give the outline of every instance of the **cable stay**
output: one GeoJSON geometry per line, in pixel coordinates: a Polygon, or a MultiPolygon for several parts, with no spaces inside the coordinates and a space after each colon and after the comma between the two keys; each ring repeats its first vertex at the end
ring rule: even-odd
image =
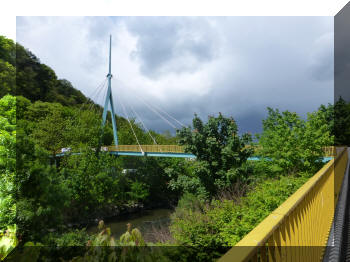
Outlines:
{"type": "Polygon", "coordinates": [[[129,105],[134,114],[140,121],[143,126],[151,138],[153,140],[154,144],[158,144],[157,143],[155,139],[151,134],[149,129],[148,129],[144,123],[141,118],[134,109],[132,105],[131,106],[131,102],[129,105]]]}
{"type": "Polygon", "coordinates": [[[157,110],[159,110],[165,114],[169,117],[176,121],[178,123],[182,126],[185,127],[185,124],[184,124],[180,121],[175,118],[169,114],[164,110],[163,110],[159,107],[155,105],[152,106],[159,109],[157,110]]]}
{"type": "Polygon", "coordinates": [[[176,129],[178,128],[167,119],[158,112],[157,110],[152,107],[147,103],[143,100],[137,96],[136,96],[139,100],[145,104],[149,109],[155,113],[160,117],[167,123],[172,127],[175,129],[176,129]]]}
{"type": "MultiPolygon", "coordinates": [[[[162,115],[159,111],[161,111],[166,115],[177,122],[179,124],[182,126],[186,126],[178,120],[174,117],[173,117],[164,110],[158,107],[159,109],[157,110],[153,104],[153,106],[148,103],[143,99],[134,93],[132,94],[144,104],[146,105],[146,107],[152,111],[165,121],[166,123],[176,130],[177,128],[177,127],[162,115]]],[[[123,81],[117,80],[120,84],[124,85],[123,81]]],[[[130,87],[131,88],[135,90],[137,89],[130,87]]]]}
{"type": "Polygon", "coordinates": [[[127,113],[123,102],[121,101],[123,100],[120,100],[124,113],[129,124],[134,135],[136,140],[141,152],[142,152],[143,155],[144,153],[144,152],[141,146],[134,130],[130,121],[127,113]]]}
{"type": "Polygon", "coordinates": [[[101,97],[102,98],[101,103],[102,104],[103,104],[106,98],[107,94],[107,81],[106,81],[103,86],[100,93],[98,94],[96,98],[96,101],[99,105],[99,101],[101,97]],[[102,96],[101,95],[102,93],[102,96]]]}
{"type": "Polygon", "coordinates": [[[98,88],[95,88],[93,92],[88,96],[86,97],[88,98],[86,102],[85,101],[79,109],[80,112],[81,110],[85,104],[89,103],[90,102],[94,103],[94,99],[97,93],[98,95],[102,90],[106,83],[107,79],[105,79],[96,87],[98,88]]]}
{"type": "MultiPolygon", "coordinates": [[[[103,94],[102,97],[104,98],[106,95],[107,91],[105,91],[106,86],[107,82],[107,78],[106,78],[103,83],[100,87],[97,92],[94,96],[96,103],[98,104],[101,94],[103,94]]],[[[91,103],[88,109],[89,110],[91,110],[93,107],[94,103],[91,103]]],[[[103,99],[102,102],[104,101],[103,99]]]]}
{"type": "MultiPolygon", "coordinates": [[[[95,96],[100,94],[104,87],[106,83],[106,79],[104,79],[93,91],[88,97],[87,95],[87,100],[83,103],[81,105],[77,111],[76,114],[76,116],[79,116],[84,106],[85,106],[90,103],[88,110],[91,110],[93,103],[94,105],[95,96]]],[[[75,123],[75,118],[73,114],[69,119],[69,121],[74,121],[75,123]]]]}

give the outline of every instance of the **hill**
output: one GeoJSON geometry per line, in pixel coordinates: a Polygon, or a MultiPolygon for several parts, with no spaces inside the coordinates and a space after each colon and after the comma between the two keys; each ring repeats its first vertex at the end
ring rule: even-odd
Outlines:
{"type": "Polygon", "coordinates": [[[40,62],[39,58],[37,57],[30,51],[21,45],[12,41],[3,36],[0,36],[0,82],[1,86],[0,93],[0,97],[2,97],[6,94],[10,94],[19,96],[23,96],[27,98],[32,102],[39,101],[37,100],[48,102],[57,102],[66,106],[72,106],[84,103],[88,100],[79,90],[75,89],[69,81],[65,79],[58,79],[56,73],[48,66],[40,62]]]}

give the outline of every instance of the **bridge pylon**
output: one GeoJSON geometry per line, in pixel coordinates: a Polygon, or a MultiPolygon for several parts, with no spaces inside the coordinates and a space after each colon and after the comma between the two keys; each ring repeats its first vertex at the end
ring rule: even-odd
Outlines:
{"type": "Polygon", "coordinates": [[[110,35],[109,55],[109,72],[107,76],[108,80],[108,86],[107,93],[105,101],[103,113],[102,118],[102,124],[101,126],[103,131],[104,126],[105,126],[108,109],[108,105],[110,104],[111,108],[111,113],[112,123],[113,129],[114,143],[117,147],[118,144],[117,127],[116,123],[114,107],[112,94],[111,87],[111,80],[112,76],[111,71],[111,50],[112,36],[110,35]]]}

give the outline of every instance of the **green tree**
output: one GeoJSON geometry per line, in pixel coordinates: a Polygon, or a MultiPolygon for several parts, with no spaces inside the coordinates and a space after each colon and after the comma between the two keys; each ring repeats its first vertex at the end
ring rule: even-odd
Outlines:
{"type": "Polygon", "coordinates": [[[350,145],[350,103],[346,103],[344,99],[341,98],[335,103],[334,108],[334,130],[335,144],[338,145],[350,145]]]}
{"type": "Polygon", "coordinates": [[[237,125],[233,118],[226,118],[220,112],[218,117],[210,116],[206,125],[196,114],[193,120],[193,128],[189,127],[181,129],[177,133],[180,145],[185,145],[185,151],[196,155],[197,159],[194,170],[195,176],[199,178],[201,185],[210,196],[216,194],[219,188],[227,187],[238,180],[244,179],[244,173],[241,168],[252,154],[252,149],[245,146],[252,141],[250,134],[239,135],[237,125]]]}
{"type": "Polygon", "coordinates": [[[16,185],[15,181],[16,161],[16,101],[15,97],[6,94],[0,101],[0,229],[4,228],[10,225],[14,224],[15,215],[16,215],[15,193],[16,185]]]}
{"type": "Polygon", "coordinates": [[[278,109],[268,108],[268,117],[263,122],[263,131],[261,135],[258,135],[260,148],[260,154],[264,157],[269,158],[273,161],[269,164],[272,172],[283,173],[295,173],[301,171],[307,171],[316,170],[322,164],[321,159],[323,155],[322,147],[332,145],[332,138],[330,128],[327,121],[327,114],[321,110],[308,114],[307,121],[300,118],[296,113],[287,111],[280,113],[278,109]]]}
{"type": "Polygon", "coordinates": [[[38,145],[44,148],[50,152],[53,157],[55,157],[56,153],[59,149],[67,146],[64,140],[64,130],[66,127],[67,122],[62,115],[61,111],[54,111],[43,120],[38,123],[35,130],[34,130],[32,135],[38,145]]]}
{"type": "Polygon", "coordinates": [[[11,64],[13,66],[15,66],[16,60],[15,62],[16,56],[16,51],[14,42],[10,39],[7,38],[3,36],[0,36],[0,59],[11,64]]]}
{"type": "Polygon", "coordinates": [[[1,58],[0,61],[0,97],[2,97],[7,94],[15,94],[15,67],[9,63],[4,61],[1,58]]]}

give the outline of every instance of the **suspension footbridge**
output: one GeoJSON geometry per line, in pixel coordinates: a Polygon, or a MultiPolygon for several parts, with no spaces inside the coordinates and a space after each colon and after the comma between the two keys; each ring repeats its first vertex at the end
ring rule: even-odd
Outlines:
{"type": "MultiPolygon", "coordinates": [[[[93,93],[104,93],[103,105],[104,104],[102,116],[101,130],[103,130],[106,124],[108,111],[111,112],[114,145],[110,146],[104,146],[100,144],[99,148],[101,152],[107,152],[114,155],[137,156],[173,157],[188,158],[195,158],[195,155],[186,153],[183,146],[175,145],[168,145],[158,144],[155,138],[151,133],[140,116],[131,104],[129,104],[129,108],[133,114],[140,122],[144,130],[150,137],[153,143],[152,145],[143,145],[141,144],[131,121],[125,105],[121,99],[119,100],[123,114],[128,123],[128,124],[135,139],[136,143],[135,145],[119,145],[117,124],[115,110],[116,109],[111,86],[112,79],[111,66],[111,54],[112,38],[110,35],[109,50],[109,70],[105,80],[101,84],[93,93]],[[107,83],[107,90],[104,89],[107,83]]],[[[160,108],[147,102],[143,99],[137,96],[136,96],[144,105],[169,125],[176,130],[176,124],[183,126],[185,125],[168,113],[160,108]]],[[[56,152],[56,156],[59,157],[69,154],[81,154],[78,152],[72,152],[71,147],[61,149],[56,152]]]]}

